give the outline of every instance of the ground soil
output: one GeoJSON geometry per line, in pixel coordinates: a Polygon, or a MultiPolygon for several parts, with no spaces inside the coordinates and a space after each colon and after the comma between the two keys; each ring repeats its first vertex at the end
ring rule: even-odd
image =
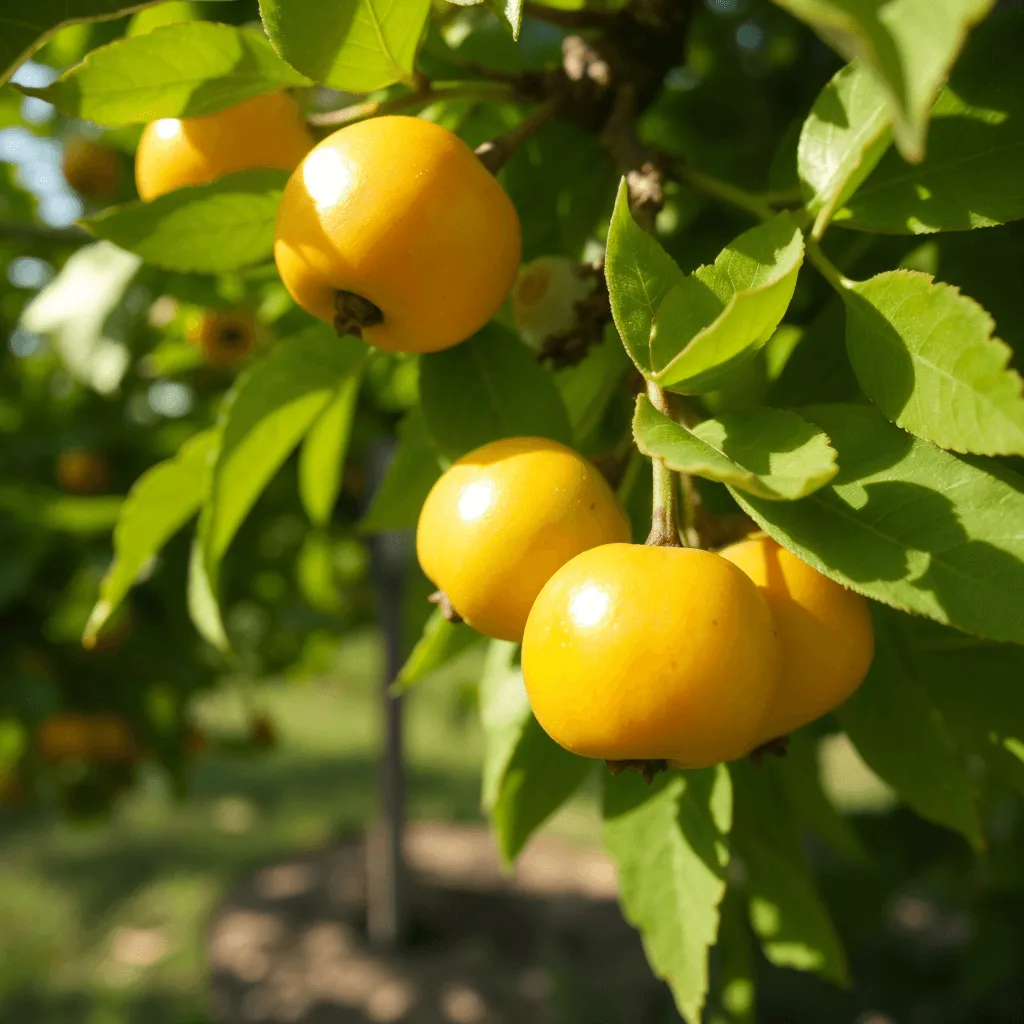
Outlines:
{"type": "Polygon", "coordinates": [[[503,873],[490,835],[483,827],[422,824],[411,827],[405,840],[410,874],[408,941],[398,953],[370,949],[365,934],[366,851],[360,839],[263,867],[239,883],[212,916],[208,932],[215,1016],[224,1024],[355,1024],[378,1022],[409,1024],[658,1024],[677,1020],[665,987],[650,975],[637,934],[625,923],[617,906],[615,869],[603,854],[545,836],[535,841],[519,860],[514,877],[503,873]]]}

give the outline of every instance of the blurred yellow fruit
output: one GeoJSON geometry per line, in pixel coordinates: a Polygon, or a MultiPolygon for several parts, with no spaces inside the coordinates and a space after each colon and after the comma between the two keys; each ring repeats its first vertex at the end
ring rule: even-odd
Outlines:
{"type": "Polygon", "coordinates": [[[63,451],[58,455],[55,472],[57,480],[62,488],[72,494],[85,495],[94,495],[102,492],[110,485],[111,469],[105,457],[93,450],[81,446],[63,451]]]}
{"type": "Polygon", "coordinates": [[[254,168],[266,168],[293,171],[313,144],[298,104],[288,94],[276,93],[255,97],[211,115],[195,118],[166,118],[147,124],[137,149],[135,171],[137,188],[141,198],[148,201],[182,187],[208,183],[228,174],[254,168]]]}
{"type": "Polygon", "coordinates": [[[87,199],[98,201],[106,200],[114,194],[120,179],[120,164],[117,154],[107,146],[82,136],[73,136],[65,143],[62,159],[63,172],[68,185],[80,195],[87,199]]]}

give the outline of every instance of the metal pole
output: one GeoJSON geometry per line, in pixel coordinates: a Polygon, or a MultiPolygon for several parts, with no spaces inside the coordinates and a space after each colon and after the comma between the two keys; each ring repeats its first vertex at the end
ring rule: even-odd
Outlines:
{"type": "MultiPolygon", "coordinates": [[[[380,816],[368,830],[366,842],[367,926],[370,942],[380,948],[393,949],[402,943],[407,919],[406,874],[402,841],[405,817],[405,788],[403,750],[403,701],[390,690],[402,665],[403,655],[401,639],[402,589],[407,547],[406,537],[399,532],[374,535],[370,543],[372,577],[377,595],[378,617],[384,644],[384,667],[381,692],[384,727],[384,746],[380,767],[380,816]]],[[[393,453],[394,443],[389,439],[376,445],[368,452],[367,465],[371,494],[383,478],[393,453]]]]}

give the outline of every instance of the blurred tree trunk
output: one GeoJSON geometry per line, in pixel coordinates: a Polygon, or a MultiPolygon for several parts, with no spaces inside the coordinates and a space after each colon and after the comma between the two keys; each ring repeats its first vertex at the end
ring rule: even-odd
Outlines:
{"type": "MultiPolygon", "coordinates": [[[[371,537],[371,576],[377,593],[378,617],[384,643],[384,665],[381,683],[381,695],[384,726],[384,744],[380,766],[380,802],[378,819],[368,830],[366,841],[367,926],[370,942],[381,948],[394,948],[402,943],[407,922],[406,872],[402,845],[405,817],[405,791],[403,745],[403,700],[390,691],[402,664],[402,594],[407,537],[400,533],[383,533],[371,537]]],[[[382,439],[367,452],[368,494],[373,494],[383,478],[394,451],[393,439],[382,439]]]]}

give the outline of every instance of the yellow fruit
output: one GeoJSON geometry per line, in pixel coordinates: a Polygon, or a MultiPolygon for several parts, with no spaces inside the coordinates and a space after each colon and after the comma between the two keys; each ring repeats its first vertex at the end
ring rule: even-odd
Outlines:
{"type": "Polygon", "coordinates": [[[108,713],[88,714],[76,712],[63,712],[49,716],[39,725],[36,736],[36,745],[42,757],[50,763],[58,763],[69,760],[125,762],[136,760],[140,753],[133,733],[125,719],[108,713]]]}
{"type": "Polygon", "coordinates": [[[284,193],[277,222],[275,257],[282,280],[295,300],[310,313],[330,323],[337,319],[339,291],[354,297],[361,315],[340,325],[381,350],[428,353],[454,346],[482,328],[501,306],[514,282],[522,249],[517,213],[501,186],[466,144],[442,126],[414,117],[385,116],[344,127],[317,145],[293,174],[284,193]]]}
{"type": "Polygon", "coordinates": [[[68,184],[71,188],[85,198],[95,200],[108,199],[116,190],[120,176],[120,164],[116,153],[106,146],[82,136],[75,136],[68,139],[65,145],[62,158],[63,173],[68,184]]]}
{"type": "Polygon", "coordinates": [[[104,491],[109,484],[111,472],[109,464],[103,456],[94,451],[84,448],[72,448],[59,453],[56,464],[56,476],[59,483],[69,493],[81,495],[93,495],[104,491]]]}
{"type": "Polygon", "coordinates": [[[666,760],[685,768],[703,767],[743,756],[754,746],[779,685],[780,655],[776,627],[766,602],[742,572],[714,553],[693,549],[611,544],[585,552],[563,566],[544,586],[530,613],[523,642],[522,663],[528,697],[539,723],[558,744],[582,756],[612,760],[666,760]]]}
{"type": "Polygon", "coordinates": [[[533,260],[521,269],[513,290],[513,316],[522,338],[532,348],[538,348],[551,336],[572,330],[580,322],[575,305],[594,292],[598,278],[577,261],[562,256],[547,256],[533,260]]]}
{"type": "Polygon", "coordinates": [[[866,599],[829,579],[764,535],[744,540],[723,550],[720,554],[741,569],[760,589],[773,613],[779,629],[783,669],[778,695],[759,737],[759,743],[783,735],[818,718],[844,702],[857,689],[868,672],[874,653],[873,626],[866,599]]]}
{"type": "Polygon", "coordinates": [[[485,635],[507,640],[520,640],[533,602],[552,574],[576,555],[594,546],[630,539],[629,521],[604,478],[590,463],[573,450],[555,442],[538,438],[509,438],[483,446],[457,460],[432,488],[421,511],[417,533],[417,552],[422,570],[446,595],[466,622],[485,635]]]}
{"type": "Polygon", "coordinates": [[[135,175],[139,197],[147,201],[182,187],[209,183],[227,174],[253,168],[267,168],[293,171],[314,143],[297,104],[288,94],[278,93],[255,97],[211,115],[195,118],[165,118],[148,124],[143,132],[136,155],[135,175]]]}
{"type": "Polygon", "coordinates": [[[73,713],[60,713],[48,717],[41,722],[36,731],[36,746],[41,756],[47,761],[53,763],[71,759],[79,759],[87,757],[89,752],[89,728],[85,716],[73,713]]]}
{"type": "Polygon", "coordinates": [[[248,355],[256,345],[257,335],[257,325],[254,315],[250,310],[240,309],[231,311],[208,310],[203,313],[198,322],[189,332],[189,338],[201,347],[206,364],[223,369],[234,367],[248,355]]]}

